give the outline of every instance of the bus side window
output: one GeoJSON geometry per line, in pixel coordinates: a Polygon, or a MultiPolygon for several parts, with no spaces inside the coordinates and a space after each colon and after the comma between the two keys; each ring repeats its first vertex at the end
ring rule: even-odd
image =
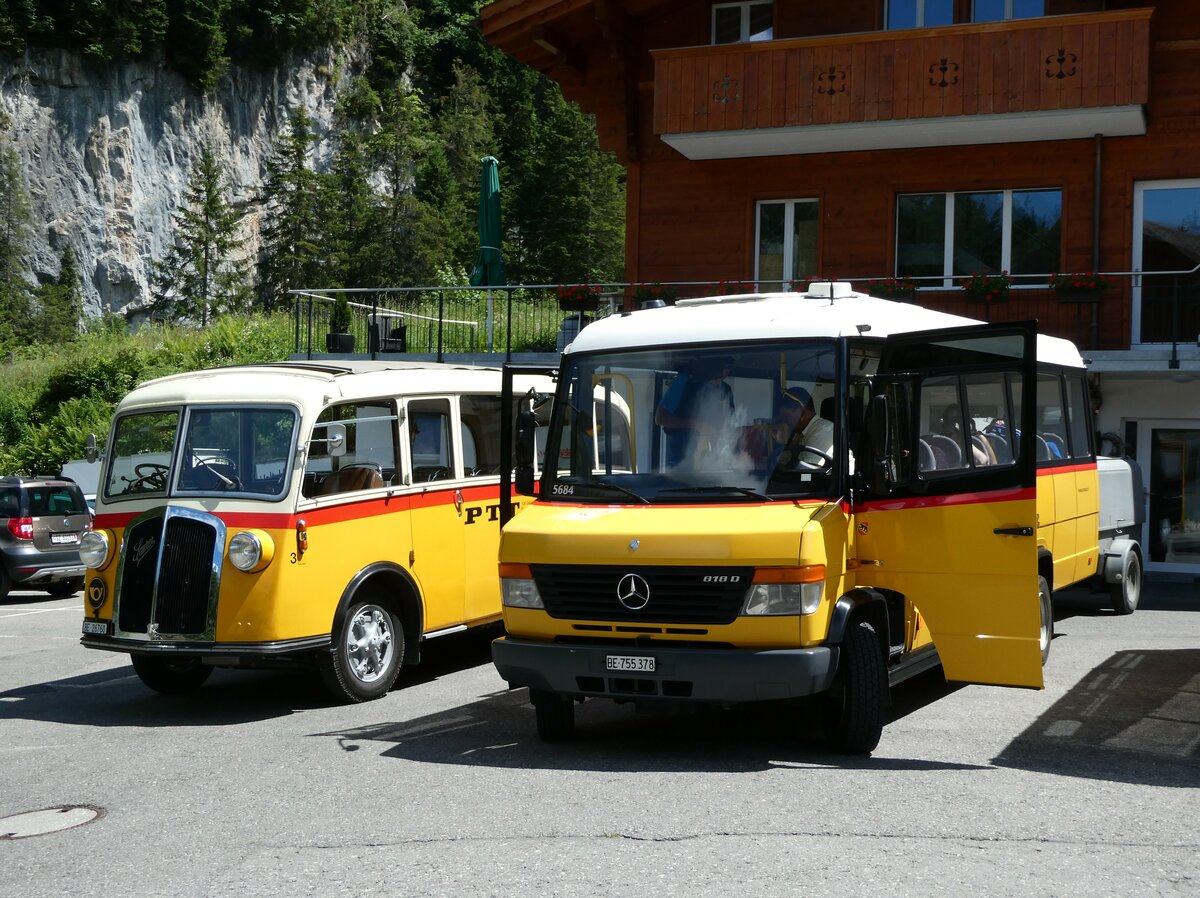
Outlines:
{"type": "Polygon", "coordinates": [[[1038,461],[1052,461],[1069,457],[1066,436],[1067,429],[1062,400],[1061,379],[1057,374],[1038,374],[1037,385],[1037,406],[1036,413],[1038,444],[1036,448],[1038,461]]]}
{"type": "Polygon", "coordinates": [[[463,449],[464,477],[479,477],[500,474],[500,444],[501,402],[499,395],[467,395],[460,398],[460,431],[463,449]]]}
{"type": "Polygon", "coordinates": [[[1083,376],[1067,375],[1066,380],[1068,403],[1067,409],[1069,426],[1071,458],[1089,458],[1094,454],[1091,443],[1093,430],[1090,421],[1091,415],[1087,403],[1087,398],[1083,376]]]}
{"type": "Polygon", "coordinates": [[[447,398],[409,401],[407,419],[412,470],[412,483],[416,484],[452,478],[454,474],[450,440],[450,406],[447,398]]]}
{"type": "Polygon", "coordinates": [[[307,497],[330,495],[381,487],[393,481],[396,470],[395,409],[389,400],[382,399],[328,407],[322,412],[314,429],[313,440],[309,450],[302,493],[307,497]],[[346,429],[345,453],[336,457],[330,453],[326,442],[327,424],[342,423],[346,429]]]}

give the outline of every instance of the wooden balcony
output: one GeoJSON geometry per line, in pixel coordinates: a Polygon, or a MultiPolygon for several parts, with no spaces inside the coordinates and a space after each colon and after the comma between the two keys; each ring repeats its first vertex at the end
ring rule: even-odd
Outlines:
{"type": "Polygon", "coordinates": [[[912,147],[1016,142],[1143,134],[1149,88],[1151,8],[971,25],[654,51],[654,132],[691,160],[912,147]]]}

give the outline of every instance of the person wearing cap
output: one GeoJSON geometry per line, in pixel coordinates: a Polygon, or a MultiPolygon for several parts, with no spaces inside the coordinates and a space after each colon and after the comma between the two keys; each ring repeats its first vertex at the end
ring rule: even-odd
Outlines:
{"type": "Polygon", "coordinates": [[[683,462],[700,435],[712,435],[730,422],[734,407],[732,389],[724,380],[732,372],[733,358],[727,357],[697,359],[692,365],[690,371],[678,374],[668,388],[655,413],[655,423],[665,429],[665,462],[667,467],[674,467],[683,462]]]}
{"type": "Polygon", "coordinates": [[[828,464],[810,452],[806,452],[800,447],[809,447],[831,458],[833,452],[834,432],[833,423],[816,415],[811,395],[801,387],[789,387],[782,395],[779,407],[781,420],[781,446],[775,457],[773,468],[793,469],[797,467],[820,468],[828,464]]]}

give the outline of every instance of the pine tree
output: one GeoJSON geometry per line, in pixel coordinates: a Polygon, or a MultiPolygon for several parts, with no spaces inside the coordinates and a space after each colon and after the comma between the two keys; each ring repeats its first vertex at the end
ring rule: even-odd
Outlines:
{"type": "Polygon", "coordinates": [[[10,146],[0,146],[0,348],[28,340],[33,336],[32,319],[32,292],[21,271],[20,261],[26,251],[31,232],[32,212],[16,152],[10,146]]]}
{"type": "Polygon", "coordinates": [[[35,328],[40,341],[54,345],[71,342],[78,336],[83,310],[83,301],[80,274],[73,250],[68,245],[64,250],[61,258],[60,273],[54,282],[42,286],[36,291],[39,310],[35,317],[35,328]]]}
{"type": "Polygon", "coordinates": [[[273,157],[268,163],[268,177],[265,189],[267,205],[260,270],[261,274],[260,289],[264,305],[268,309],[282,307],[288,303],[287,290],[336,286],[331,279],[335,275],[329,262],[322,212],[322,178],[308,166],[308,155],[314,140],[310,118],[302,108],[292,115],[289,131],[280,140],[273,157]]]}
{"type": "Polygon", "coordinates": [[[204,143],[196,164],[191,169],[183,198],[183,207],[174,214],[173,243],[166,257],[154,268],[155,294],[153,305],[155,312],[171,320],[182,318],[196,320],[203,326],[214,316],[224,312],[245,310],[250,303],[244,264],[233,255],[238,245],[238,214],[226,198],[228,187],[211,144],[204,143]]]}

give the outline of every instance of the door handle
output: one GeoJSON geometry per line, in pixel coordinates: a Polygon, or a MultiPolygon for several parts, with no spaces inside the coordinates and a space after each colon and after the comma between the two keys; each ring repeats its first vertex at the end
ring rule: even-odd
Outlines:
{"type": "Polygon", "coordinates": [[[454,502],[457,514],[461,517],[464,500],[461,490],[457,489],[454,492],[454,502]]]}
{"type": "Polygon", "coordinates": [[[993,533],[997,535],[1024,536],[1033,536],[1034,532],[1033,528],[1025,526],[1026,527],[1008,527],[994,528],[993,533]]]}

